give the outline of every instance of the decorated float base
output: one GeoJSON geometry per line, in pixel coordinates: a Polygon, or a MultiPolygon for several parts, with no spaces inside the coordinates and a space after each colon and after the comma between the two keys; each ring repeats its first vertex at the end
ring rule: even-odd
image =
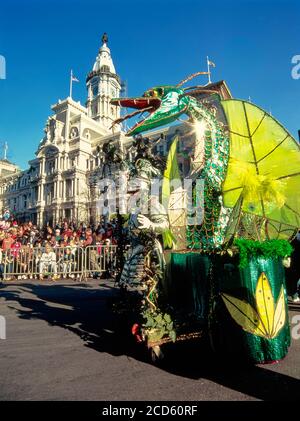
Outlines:
{"type": "Polygon", "coordinates": [[[214,286],[216,295],[213,308],[210,317],[209,329],[214,350],[220,354],[229,355],[233,358],[244,359],[257,364],[275,362],[281,360],[287,355],[290,344],[290,332],[284,269],[281,258],[274,258],[252,257],[244,267],[239,267],[238,262],[234,264],[220,261],[214,262],[214,286]]]}
{"type": "MultiPolygon", "coordinates": [[[[220,356],[227,358],[238,359],[257,364],[275,362],[285,358],[290,344],[290,335],[284,271],[281,257],[249,256],[242,261],[240,254],[233,257],[218,254],[210,255],[193,252],[171,252],[166,256],[167,264],[166,276],[163,283],[162,294],[173,310],[173,317],[180,320],[176,325],[178,330],[177,341],[181,341],[203,337],[209,335],[212,348],[220,356]]],[[[165,337],[157,341],[149,339],[147,343],[148,347],[158,347],[170,342],[170,338],[165,337]]]]}

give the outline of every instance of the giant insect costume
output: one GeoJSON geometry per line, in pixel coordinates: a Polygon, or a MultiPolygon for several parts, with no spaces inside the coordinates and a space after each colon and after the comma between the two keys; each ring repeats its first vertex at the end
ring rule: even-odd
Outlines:
{"type": "MultiPolygon", "coordinates": [[[[300,147],[289,133],[269,114],[249,102],[232,99],[222,100],[215,91],[203,86],[183,88],[183,84],[201,72],[186,79],[175,86],[160,86],[147,90],[142,97],[113,99],[112,104],[138,109],[115,123],[138,114],[148,112],[148,116],[134,125],[126,134],[130,136],[171,123],[184,114],[188,116],[187,124],[194,126],[195,138],[194,151],[188,176],[194,181],[202,180],[204,185],[203,216],[201,223],[185,224],[185,245],[176,248],[176,233],[173,241],[166,242],[174,248],[166,254],[167,263],[162,283],[173,307],[179,307],[185,290],[191,289],[193,298],[193,311],[196,318],[203,321],[211,336],[214,349],[234,355],[242,355],[256,363],[279,360],[286,355],[290,341],[287,308],[287,301],[282,260],[293,251],[287,240],[291,239],[300,225],[300,202],[298,193],[300,172],[300,147]],[[213,112],[197,99],[196,94],[214,95],[216,107],[213,112]]],[[[171,178],[180,177],[176,155],[176,142],[175,138],[169,150],[167,166],[164,173],[163,194],[172,199],[171,178]]],[[[197,199],[198,192],[194,187],[193,200],[197,199]]]]}

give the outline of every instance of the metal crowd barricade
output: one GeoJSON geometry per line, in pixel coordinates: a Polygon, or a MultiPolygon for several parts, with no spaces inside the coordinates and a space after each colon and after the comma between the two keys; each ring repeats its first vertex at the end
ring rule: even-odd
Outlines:
{"type": "Polygon", "coordinates": [[[85,249],[85,263],[86,277],[91,277],[96,276],[105,272],[109,275],[113,273],[116,267],[117,259],[117,245],[110,245],[100,244],[95,246],[87,246],[85,249]]]}
{"type": "Polygon", "coordinates": [[[2,252],[2,261],[0,261],[0,273],[4,281],[15,279],[41,279],[50,278],[54,279],[65,278],[77,279],[81,281],[86,278],[96,276],[105,273],[110,277],[116,267],[117,259],[117,246],[112,245],[98,244],[100,245],[83,247],[77,246],[55,247],[51,248],[50,254],[46,253],[45,247],[33,247],[26,245],[18,249],[12,249],[2,252]]]}
{"type": "Polygon", "coordinates": [[[49,277],[56,278],[77,278],[82,279],[84,272],[84,252],[82,247],[52,247],[50,253],[46,253],[45,247],[30,247],[28,244],[18,249],[11,249],[3,252],[2,255],[1,270],[3,279],[8,280],[12,278],[25,279],[33,279],[49,277]]]}

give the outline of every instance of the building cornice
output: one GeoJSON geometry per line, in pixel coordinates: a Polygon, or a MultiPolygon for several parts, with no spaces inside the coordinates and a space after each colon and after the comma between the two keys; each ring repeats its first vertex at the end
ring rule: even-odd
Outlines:
{"type": "Polygon", "coordinates": [[[121,81],[120,77],[116,74],[109,71],[97,70],[91,70],[93,71],[89,72],[86,78],[86,83],[88,83],[93,77],[97,76],[106,75],[110,78],[113,78],[117,80],[120,85],[121,85],[121,81]]]}
{"type": "Polygon", "coordinates": [[[51,109],[55,112],[53,113],[58,114],[62,112],[67,110],[70,107],[74,108],[81,112],[85,114],[87,113],[87,108],[78,102],[74,101],[71,97],[68,97],[62,101],[60,100],[55,104],[51,106],[51,109]]]}

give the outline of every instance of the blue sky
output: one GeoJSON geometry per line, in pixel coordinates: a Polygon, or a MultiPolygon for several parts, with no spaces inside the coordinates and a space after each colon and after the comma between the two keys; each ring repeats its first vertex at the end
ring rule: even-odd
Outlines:
{"type": "MultiPolygon", "coordinates": [[[[117,72],[128,84],[128,94],[132,96],[140,94],[151,86],[176,83],[189,74],[206,69],[206,55],[217,65],[213,72],[213,81],[225,79],[235,98],[249,99],[271,113],[296,137],[300,127],[299,108],[300,79],[296,80],[291,77],[292,57],[300,53],[300,1],[248,1],[154,0],[150,1],[66,0],[3,0],[0,11],[0,54],[6,58],[7,78],[0,81],[0,147],[6,140],[9,145],[9,158],[23,168],[27,168],[27,161],[33,158],[38,144],[43,135],[43,128],[47,117],[51,112],[50,106],[68,96],[70,68],[81,82],[74,84],[73,98],[84,103],[86,99],[85,77],[93,65],[104,32],[108,33],[110,46],[117,72]]],[[[198,78],[197,83],[204,82],[205,78],[198,78]]]]}

